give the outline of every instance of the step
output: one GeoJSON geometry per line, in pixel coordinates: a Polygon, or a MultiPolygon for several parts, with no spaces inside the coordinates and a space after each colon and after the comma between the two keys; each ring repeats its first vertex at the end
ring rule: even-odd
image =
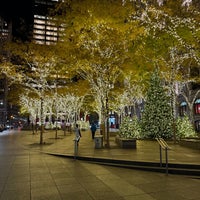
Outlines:
{"type": "Polygon", "coordinates": [[[190,164],[170,163],[168,163],[168,168],[166,168],[166,164],[164,162],[161,167],[159,162],[154,162],[136,161],[120,160],[104,158],[96,158],[92,157],[80,156],[64,155],[52,153],[47,153],[51,155],[58,156],[67,157],[67,158],[80,160],[85,161],[92,163],[110,166],[126,168],[133,169],[149,171],[170,174],[184,175],[191,176],[200,176],[200,165],[190,164]]]}

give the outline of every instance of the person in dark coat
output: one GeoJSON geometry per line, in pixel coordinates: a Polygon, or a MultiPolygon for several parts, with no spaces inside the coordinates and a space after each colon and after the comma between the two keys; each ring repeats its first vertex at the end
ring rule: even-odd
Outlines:
{"type": "Polygon", "coordinates": [[[92,139],[94,139],[95,133],[97,128],[96,127],[95,123],[92,123],[91,128],[90,127],[92,135],[92,139]]]}

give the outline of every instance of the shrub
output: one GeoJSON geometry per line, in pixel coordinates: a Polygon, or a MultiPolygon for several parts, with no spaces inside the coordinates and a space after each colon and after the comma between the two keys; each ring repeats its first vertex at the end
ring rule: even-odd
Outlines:
{"type": "Polygon", "coordinates": [[[124,117],[124,118],[121,124],[120,123],[119,133],[119,137],[129,139],[136,138],[140,138],[141,132],[141,130],[139,122],[137,118],[138,117],[132,117],[134,118],[128,117],[124,117]]]}
{"type": "Polygon", "coordinates": [[[191,137],[197,137],[197,135],[188,117],[189,116],[183,116],[185,117],[180,118],[182,117],[177,118],[177,124],[176,122],[177,130],[177,138],[179,139],[191,137]]]}

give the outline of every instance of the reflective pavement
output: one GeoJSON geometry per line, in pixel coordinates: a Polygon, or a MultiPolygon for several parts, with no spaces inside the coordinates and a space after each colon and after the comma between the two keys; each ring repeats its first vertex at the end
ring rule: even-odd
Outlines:
{"type": "MultiPolygon", "coordinates": [[[[200,200],[200,177],[187,176],[183,175],[176,175],[154,172],[129,169],[94,164],[76,159],[70,159],[66,157],[54,156],[45,153],[52,153],[60,155],[74,155],[74,135],[69,133],[65,137],[62,131],[58,131],[58,138],[55,140],[55,131],[45,131],[44,136],[44,140],[45,144],[39,145],[39,134],[34,135],[29,131],[12,131],[0,132],[0,200],[38,200],[42,199],[55,200],[59,199],[68,200],[101,200],[123,200],[182,200],[200,200]]],[[[89,156],[116,159],[150,161],[159,162],[159,152],[158,145],[155,141],[139,142],[136,150],[130,149],[121,149],[116,146],[113,138],[111,138],[110,148],[95,149],[94,141],[91,139],[91,135],[89,131],[84,131],[79,145],[78,156],[89,156]]],[[[178,145],[170,144],[173,148],[169,153],[169,162],[186,163],[200,164],[200,160],[199,151],[181,147],[178,145]]]]}

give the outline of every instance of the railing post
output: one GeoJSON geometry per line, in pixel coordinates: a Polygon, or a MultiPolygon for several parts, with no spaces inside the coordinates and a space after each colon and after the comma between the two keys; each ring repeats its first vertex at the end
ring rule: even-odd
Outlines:
{"type": "Polygon", "coordinates": [[[166,173],[168,176],[168,149],[169,148],[165,147],[165,151],[166,161],[166,173]]]}
{"type": "Polygon", "coordinates": [[[159,138],[156,138],[157,141],[159,145],[159,149],[160,157],[160,167],[162,167],[162,145],[159,138]]]}
{"type": "Polygon", "coordinates": [[[162,149],[165,150],[165,154],[166,164],[166,173],[168,176],[168,150],[171,149],[165,141],[161,138],[156,138],[156,139],[159,144],[160,158],[160,167],[162,167],[162,149]]]}
{"type": "Polygon", "coordinates": [[[162,148],[160,144],[159,145],[160,157],[160,167],[162,167],[162,148]]]}
{"type": "Polygon", "coordinates": [[[74,141],[74,158],[75,160],[78,154],[78,142],[76,138],[72,141],[74,141]]]}

